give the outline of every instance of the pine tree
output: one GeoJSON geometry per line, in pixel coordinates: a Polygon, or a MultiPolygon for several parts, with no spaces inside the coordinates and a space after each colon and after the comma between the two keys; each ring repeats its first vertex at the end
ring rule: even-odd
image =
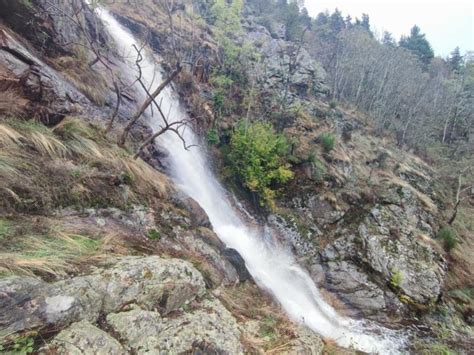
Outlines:
{"type": "Polygon", "coordinates": [[[362,19],[361,26],[369,32],[370,32],[370,26],[369,15],[363,13],[362,15],[362,19]]]}
{"type": "Polygon", "coordinates": [[[394,47],[396,46],[396,42],[393,37],[391,33],[387,31],[384,31],[382,39],[382,44],[387,46],[394,47]]]}
{"type": "Polygon", "coordinates": [[[461,56],[459,47],[456,47],[451,53],[448,59],[448,63],[452,71],[457,73],[461,70],[463,63],[463,56],[461,56]]]}
{"type": "Polygon", "coordinates": [[[409,37],[402,36],[399,43],[400,47],[406,48],[414,53],[420,60],[425,66],[429,64],[434,57],[434,53],[429,42],[425,37],[425,34],[422,34],[420,29],[416,24],[411,30],[409,37]]]}

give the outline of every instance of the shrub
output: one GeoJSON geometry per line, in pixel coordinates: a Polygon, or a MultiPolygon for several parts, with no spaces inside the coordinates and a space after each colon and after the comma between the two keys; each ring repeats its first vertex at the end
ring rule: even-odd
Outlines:
{"type": "Polygon", "coordinates": [[[335,136],[330,133],[322,133],[320,137],[320,141],[322,145],[325,152],[329,152],[334,148],[335,142],[335,136]]]}
{"type": "Polygon", "coordinates": [[[213,129],[210,129],[207,133],[207,141],[209,145],[217,145],[219,142],[219,136],[217,130],[213,129]]]}
{"type": "Polygon", "coordinates": [[[213,92],[213,96],[212,99],[214,111],[219,115],[221,115],[224,108],[225,96],[225,95],[223,91],[224,90],[218,89],[213,92]]]}
{"type": "Polygon", "coordinates": [[[337,101],[333,100],[332,99],[329,103],[329,105],[331,109],[335,109],[337,106],[337,101]]]}
{"type": "Polygon", "coordinates": [[[452,228],[445,226],[438,232],[438,237],[443,243],[445,250],[449,252],[450,251],[455,248],[458,242],[456,233],[452,228]]]}
{"type": "Polygon", "coordinates": [[[293,178],[293,173],[289,168],[287,161],[289,147],[286,138],[282,135],[275,132],[271,124],[258,122],[250,124],[240,121],[237,125],[232,135],[230,143],[230,150],[228,154],[228,164],[233,175],[242,181],[244,186],[253,192],[257,193],[260,199],[260,204],[274,209],[274,199],[276,192],[275,187],[286,182],[293,178]]]}

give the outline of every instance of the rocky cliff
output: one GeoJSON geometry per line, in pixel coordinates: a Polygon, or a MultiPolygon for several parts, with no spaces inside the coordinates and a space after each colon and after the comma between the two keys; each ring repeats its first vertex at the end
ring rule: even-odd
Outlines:
{"type": "MultiPolygon", "coordinates": [[[[95,56],[79,47],[87,39],[67,20],[72,8],[60,1],[3,1],[0,28],[0,256],[0,349],[47,353],[242,353],[253,352],[302,353],[348,353],[301,326],[290,322],[270,296],[256,286],[237,252],[226,248],[212,230],[206,214],[196,202],[181,193],[166,176],[166,152],[152,148],[136,161],[129,149],[118,148],[114,142],[119,129],[105,136],[103,130],[116,105],[112,77],[103,65],[89,66],[95,56]]],[[[249,14],[244,24],[245,33],[233,39],[242,45],[244,36],[261,59],[256,81],[263,105],[284,93],[286,104],[299,108],[278,128],[294,141],[292,152],[295,177],[277,199],[277,208],[270,213],[252,205],[251,199],[245,204],[279,232],[279,239],[291,248],[329,300],[342,314],[373,319],[390,327],[410,329],[413,339],[411,351],[431,353],[450,347],[468,353],[472,343],[472,269],[454,283],[452,274],[468,262],[473,236],[465,233],[467,257],[446,253],[437,237],[450,202],[434,168],[411,153],[397,149],[392,138],[378,135],[360,113],[327,104],[323,69],[306,50],[263,27],[249,14]],[[329,131],[336,137],[335,147],[326,152],[319,137],[329,131]],[[295,67],[284,64],[298,61],[295,67]]],[[[219,53],[211,25],[191,22],[188,1],[174,11],[183,19],[178,30],[181,46],[192,48],[197,35],[201,44],[186,61],[200,64],[187,69],[175,83],[190,113],[197,118],[196,131],[204,132],[215,126],[223,143],[242,112],[221,116],[212,110],[211,85],[208,79],[219,53]]],[[[158,5],[149,2],[132,12],[124,2],[110,5],[119,19],[137,35],[147,35],[150,47],[165,58],[172,52],[165,11],[158,5]]],[[[110,41],[93,12],[84,7],[77,19],[96,42],[105,45],[110,41]]],[[[138,101],[131,90],[123,92],[118,121],[120,125],[132,115],[138,101]]],[[[219,172],[223,166],[223,145],[209,149],[219,172]]],[[[121,58],[110,45],[107,49],[111,67],[120,68],[121,58]]],[[[149,129],[139,125],[132,134],[137,142],[149,129]]]]}

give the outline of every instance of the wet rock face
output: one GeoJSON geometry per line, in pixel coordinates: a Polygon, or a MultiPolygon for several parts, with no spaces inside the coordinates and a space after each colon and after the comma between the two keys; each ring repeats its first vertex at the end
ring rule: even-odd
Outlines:
{"type": "Polygon", "coordinates": [[[16,93],[18,101],[24,101],[21,114],[31,118],[35,118],[46,124],[53,125],[59,122],[67,115],[77,113],[79,109],[78,104],[82,105],[82,109],[90,110],[90,114],[97,113],[88,100],[77,90],[52,69],[38,59],[31,53],[16,39],[0,26],[0,90],[10,90],[16,93]]]}
{"type": "Polygon", "coordinates": [[[204,210],[195,200],[190,197],[179,191],[175,191],[177,192],[173,196],[173,201],[180,207],[188,211],[191,217],[193,224],[202,227],[210,228],[211,224],[209,218],[204,210]]]}
{"type": "Polygon", "coordinates": [[[39,51],[46,54],[51,57],[64,54],[71,53],[72,44],[84,42],[84,35],[74,22],[81,23],[83,27],[88,33],[88,35],[100,44],[105,44],[107,41],[107,36],[101,23],[97,21],[93,13],[86,5],[85,1],[81,0],[70,0],[66,1],[58,0],[42,0],[30,1],[8,0],[0,0],[0,6],[2,10],[0,17],[8,26],[24,37],[39,51]]]}
{"type": "Polygon", "coordinates": [[[249,272],[247,268],[244,260],[237,250],[230,248],[226,248],[222,253],[225,258],[233,265],[237,272],[239,277],[239,280],[242,282],[249,281],[253,281],[253,279],[249,272]]]}

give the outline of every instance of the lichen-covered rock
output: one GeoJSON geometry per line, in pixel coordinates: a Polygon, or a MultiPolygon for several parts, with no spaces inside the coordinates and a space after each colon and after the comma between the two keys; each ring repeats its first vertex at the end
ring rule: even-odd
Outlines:
{"type": "Polygon", "coordinates": [[[76,321],[85,320],[95,322],[101,313],[114,312],[131,303],[136,303],[149,310],[158,309],[163,315],[176,310],[205,292],[205,284],[201,274],[188,262],[178,259],[163,259],[156,256],[148,257],[126,257],[118,259],[105,269],[100,269],[90,275],[76,277],[51,284],[31,278],[12,277],[0,280],[0,323],[1,335],[7,335],[34,329],[60,329],[76,321]]]}
{"type": "Polygon", "coordinates": [[[161,318],[157,312],[149,312],[136,309],[126,312],[111,314],[107,317],[107,321],[110,326],[128,345],[132,351],[139,354],[150,353],[174,353],[191,352],[200,350],[206,353],[212,350],[212,352],[235,354],[244,353],[240,340],[240,331],[237,322],[218,300],[204,300],[197,310],[184,313],[178,317],[168,318],[161,318]]]}
{"type": "Polygon", "coordinates": [[[65,354],[70,355],[91,354],[103,355],[114,354],[127,354],[127,353],[120,343],[110,335],[97,327],[86,321],[83,321],[75,323],[55,336],[52,342],[43,348],[40,353],[45,354],[65,354]]]}
{"type": "Polygon", "coordinates": [[[359,236],[364,247],[361,251],[361,257],[365,257],[368,263],[373,270],[383,275],[386,280],[391,280],[397,273],[397,284],[393,285],[416,302],[423,304],[427,304],[436,300],[440,294],[444,272],[444,262],[439,255],[434,252],[429,245],[422,244],[416,237],[413,224],[407,224],[410,218],[403,209],[397,206],[377,206],[371,211],[371,215],[359,227],[359,236]]]}
{"type": "Polygon", "coordinates": [[[294,354],[317,355],[322,354],[324,347],[322,339],[315,333],[306,327],[299,324],[296,329],[296,337],[289,345],[289,349],[288,354],[294,354]]]}
{"type": "Polygon", "coordinates": [[[132,350],[138,352],[146,352],[153,348],[154,342],[153,338],[164,329],[164,324],[159,313],[154,311],[146,311],[139,308],[136,308],[126,312],[116,313],[109,314],[106,319],[108,324],[121,338],[126,340],[126,345],[128,350],[132,350]]]}
{"type": "Polygon", "coordinates": [[[155,256],[146,258],[132,257],[121,258],[113,267],[100,273],[101,278],[104,282],[106,297],[103,302],[103,309],[107,313],[117,309],[124,305],[133,301],[150,309],[159,308],[164,315],[181,307],[184,303],[205,292],[205,285],[201,274],[187,261],[176,259],[162,259],[155,256]]]}

